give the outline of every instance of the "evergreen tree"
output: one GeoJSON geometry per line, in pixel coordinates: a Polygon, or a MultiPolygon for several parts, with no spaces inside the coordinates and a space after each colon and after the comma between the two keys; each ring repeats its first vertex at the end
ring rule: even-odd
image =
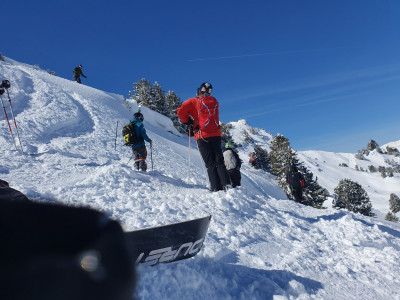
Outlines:
{"type": "Polygon", "coordinates": [[[270,166],[268,154],[268,151],[262,148],[261,146],[257,145],[254,148],[254,152],[255,156],[256,164],[258,168],[268,172],[270,171],[270,166]]]}
{"type": "Polygon", "coordinates": [[[232,125],[228,123],[226,123],[220,122],[220,126],[222,135],[221,139],[223,144],[228,143],[226,142],[231,141],[235,148],[236,147],[238,146],[234,143],[233,138],[230,132],[230,130],[232,127],[232,125]]]}
{"type": "Polygon", "coordinates": [[[162,89],[162,87],[157,83],[159,82],[155,82],[152,89],[153,90],[154,100],[155,111],[167,116],[167,108],[166,104],[165,93],[162,89]]]}
{"type": "Polygon", "coordinates": [[[400,211],[400,199],[396,194],[392,193],[390,194],[389,205],[389,209],[394,213],[396,213],[400,211]]]}
{"type": "Polygon", "coordinates": [[[147,107],[154,110],[155,106],[152,104],[154,103],[152,87],[150,81],[144,78],[143,77],[140,81],[133,84],[134,88],[134,92],[129,92],[129,93],[132,99],[136,101],[138,105],[147,107]]]}
{"type": "Polygon", "coordinates": [[[1,53],[0,54],[0,61],[5,61],[5,60],[1,53]]]}
{"type": "Polygon", "coordinates": [[[186,132],[186,126],[180,122],[179,118],[177,115],[177,108],[181,105],[181,101],[177,94],[176,93],[172,91],[168,91],[168,92],[165,96],[167,116],[169,116],[173,122],[174,126],[179,132],[184,133],[186,132]]]}
{"type": "Polygon", "coordinates": [[[373,216],[371,203],[366,191],[362,188],[360,184],[349,179],[344,179],[339,182],[339,184],[334,190],[335,198],[333,201],[333,207],[339,208],[343,208],[353,212],[358,212],[364,215],[369,216],[373,216]]]}
{"type": "MultiPolygon", "coordinates": [[[[289,169],[290,165],[294,163],[298,166],[298,162],[295,154],[292,150],[289,142],[287,138],[282,135],[278,134],[278,135],[274,136],[271,142],[269,157],[271,168],[271,173],[277,176],[286,176],[286,173],[289,169]]],[[[286,185],[286,179],[284,179],[284,185],[286,185]]]]}
{"type": "Polygon", "coordinates": [[[303,176],[305,180],[306,186],[303,192],[304,204],[310,206],[321,209],[323,208],[323,204],[327,199],[329,192],[324,188],[320,186],[318,182],[318,178],[313,179],[313,173],[309,171],[306,167],[301,164],[298,168],[299,171],[303,176]]]}

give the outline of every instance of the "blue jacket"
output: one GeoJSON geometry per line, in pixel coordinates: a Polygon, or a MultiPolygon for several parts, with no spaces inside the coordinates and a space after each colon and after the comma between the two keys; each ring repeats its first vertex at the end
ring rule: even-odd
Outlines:
{"type": "Polygon", "coordinates": [[[129,122],[135,122],[135,131],[137,135],[141,140],[138,144],[134,145],[131,146],[132,149],[138,148],[144,145],[145,145],[144,139],[145,140],[150,143],[151,143],[151,139],[148,137],[145,129],[143,124],[142,124],[138,118],[134,118],[129,122]]]}

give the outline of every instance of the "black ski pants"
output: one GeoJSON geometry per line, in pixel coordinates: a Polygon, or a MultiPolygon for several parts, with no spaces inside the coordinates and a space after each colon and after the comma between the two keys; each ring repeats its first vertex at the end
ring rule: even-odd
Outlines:
{"type": "Polygon", "coordinates": [[[217,136],[203,139],[199,139],[197,142],[200,153],[206,166],[210,184],[210,190],[213,191],[223,190],[223,186],[224,187],[230,184],[230,180],[228,172],[224,164],[224,159],[221,147],[221,137],[217,136]]]}
{"type": "Polygon", "coordinates": [[[235,169],[228,170],[228,171],[230,178],[233,189],[234,188],[237,186],[241,186],[241,175],[240,170],[235,168],[235,169]]]}
{"type": "Polygon", "coordinates": [[[146,161],[147,155],[147,149],[145,145],[135,148],[132,149],[133,153],[133,154],[135,157],[135,162],[134,164],[136,169],[139,170],[140,168],[140,170],[145,172],[147,169],[147,165],[146,161]]]}
{"type": "Polygon", "coordinates": [[[292,194],[296,201],[297,202],[302,202],[303,198],[302,192],[302,188],[300,186],[294,187],[295,186],[291,186],[291,190],[292,194]]]}

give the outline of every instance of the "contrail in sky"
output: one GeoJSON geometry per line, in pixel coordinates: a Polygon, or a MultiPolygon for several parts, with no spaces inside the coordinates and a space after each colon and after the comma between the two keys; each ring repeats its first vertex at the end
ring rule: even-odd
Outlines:
{"type": "Polygon", "coordinates": [[[267,52],[263,53],[247,54],[240,55],[224,56],[217,57],[199,58],[186,60],[189,62],[201,61],[210,60],[229,59],[238,58],[250,57],[261,56],[271,55],[284,54],[300,53],[311,52],[317,52],[321,51],[334,50],[332,49],[317,49],[313,50],[295,50],[287,51],[267,52]]]}

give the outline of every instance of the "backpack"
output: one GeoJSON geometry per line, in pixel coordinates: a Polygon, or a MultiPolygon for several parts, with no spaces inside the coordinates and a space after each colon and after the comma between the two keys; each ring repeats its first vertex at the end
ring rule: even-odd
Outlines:
{"type": "Polygon", "coordinates": [[[75,67],[73,71],[73,77],[79,77],[80,73],[79,71],[79,67],[75,67]]]}
{"type": "Polygon", "coordinates": [[[231,170],[236,168],[237,164],[237,160],[233,152],[233,150],[227,150],[223,153],[225,165],[227,170],[231,170]]]}
{"type": "Polygon", "coordinates": [[[141,141],[140,140],[136,133],[135,126],[136,126],[136,122],[132,122],[124,126],[122,130],[122,135],[124,139],[124,144],[125,146],[129,146],[137,144],[141,141]]]}
{"type": "Polygon", "coordinates": [[[211,96],[207,96],[203,98],[199,98],[199,107],[198,111],[199,123],[199,129],[204,132],[213,133],[220,128],[218,114],[219,105],[217,100],[211,96]]]}

